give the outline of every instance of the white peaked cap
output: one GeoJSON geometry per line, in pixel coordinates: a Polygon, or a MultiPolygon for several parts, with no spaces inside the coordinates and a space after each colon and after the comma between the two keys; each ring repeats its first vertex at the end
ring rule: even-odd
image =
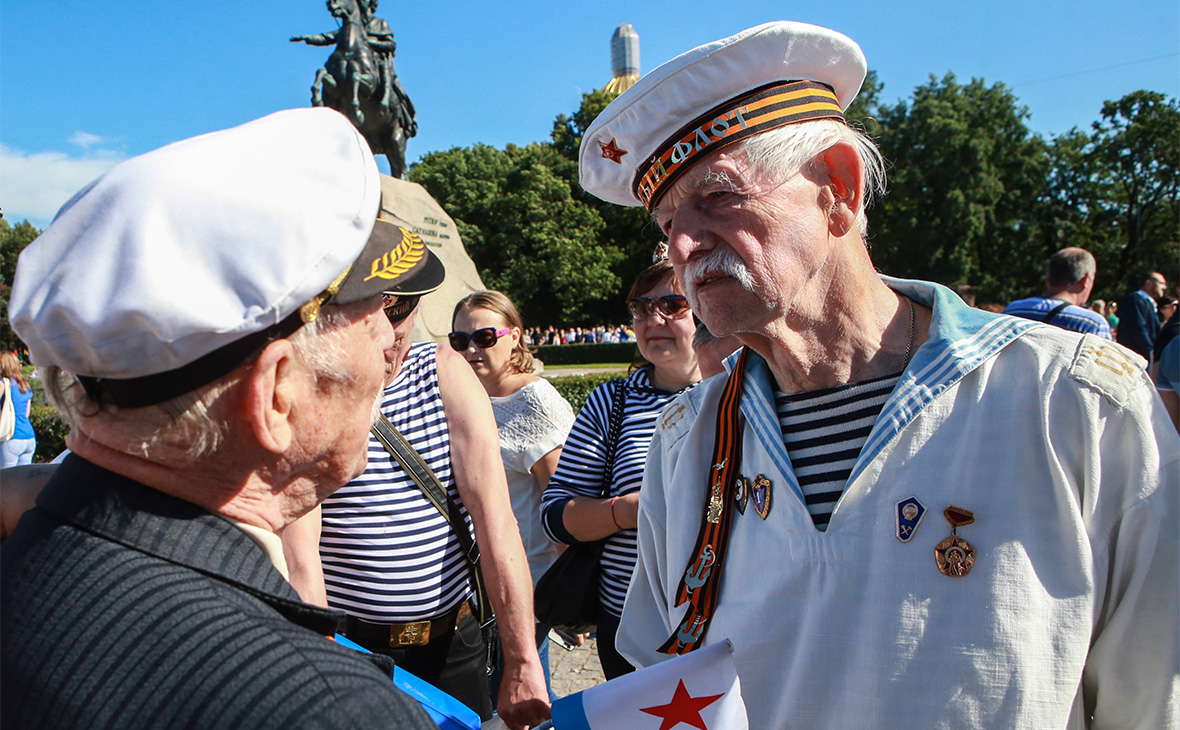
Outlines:
{"type": "MultiPolygon", "coordinates": [[[[279,325],[330,287],[338,291],[333,301],[343,304],[379,294],[386,283],[372,277],[342,276],[355,262],[369,274],[369,263],[357,259],[374,248],[381,191],[378,169],[366,141],[341,114],[321,107],[279,112],[241,126],[184,140],[120,163],[65,203],[48,229],[20,254],[8,313],[13,327],[29,348],[32,361],[98,379],[134,379],[175,370],[240,339],[279,325]]],[[[389,224],[382,229],[386,251],[403,242],[405,230],[389,224]]]]}
{"type": "Polygon", "coordinates": [[[658,67],[617,98],[596,118],[584,135],[579,155],[580,183],[589,192],[606,201],[626,206],[649,205],[657,200],[665,185],[703,156],[754,133],[786,124],[818,118],[839,118],[858,93],[867,72],[866,61],[858,45],[846,36],[828,29],[799,22],[780,21],[761,25],[691,50],[658,67]],[[668,173],[642,182],[653,156],[661,156],[668,173]],[[803,88],[783,88],[787,82],[813,82],[803,88]]]}

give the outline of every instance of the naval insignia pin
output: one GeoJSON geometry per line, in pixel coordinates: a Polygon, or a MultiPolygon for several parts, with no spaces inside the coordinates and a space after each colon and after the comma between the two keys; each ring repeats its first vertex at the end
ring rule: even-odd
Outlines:
{"type": "Polygon", "coordinates": [[[752,485],[748,491],[755,510],[764,521],[767,517],[771,508],[772,498],[771,481],[763,475],[759,473],[753,480],[752,485]]]}
{"type": "Polygon", "coordinates": [[[909,542],[915,533],[927,510],[914,495],[896,504],[896,538],[903,543],[909,542]]]}
{"type": "Polygon", "coordinates": [[[944,511],[944,515],[952,527],[952,536],[944,540],[936,547],[935,552],[936,559],[940,572],[950,577],[961,577],[969,573],[975,561],[976,553],[975,549],[966,541],[957,536],[957,527],[971,524],[975,521],[972,511],[950,505],[944,511]]]}
{"type": "Polygon", "coordinates": [[[707,516],[707,522],[714,524],[719,523],[723,509],[723,487],[718,480],[711,485],[707,516]]]}
{"type": "Polygon", "coordinates": [[[740,514],[744,514],[749,499],[750,489],[750,480],[743,476],[738,476],[735,481],[735,490],[734,494],[735,500],[735,506],[740,514]]]}

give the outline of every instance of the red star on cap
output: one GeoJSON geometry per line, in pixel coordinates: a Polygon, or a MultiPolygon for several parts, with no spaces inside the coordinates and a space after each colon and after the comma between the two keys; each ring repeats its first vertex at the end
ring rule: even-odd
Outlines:
{"type": "Polygon", "coordinates": [[[710,696],[694,697],[690,696],[682,680],[680,680],[673,698],[668,704],[647,708],[641,708],[642,712],[663,718],[661,725],[659,730],[669,730],[682,723],[704,730],[708,730],[700,714],[701,710],[721,698],[724,694],[710,696]]]}
{"type": "Polygon", "coordinates": [[[613,137],[608,144],[598,143],[602,151],[602,157],[609,159],[621,165],[621,158],[629,152],[617,148],[615,139],[613,137]]]}

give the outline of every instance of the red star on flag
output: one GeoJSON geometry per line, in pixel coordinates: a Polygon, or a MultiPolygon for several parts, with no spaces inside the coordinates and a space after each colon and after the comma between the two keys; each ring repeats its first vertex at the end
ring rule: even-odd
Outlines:
{"type": "Polygon", "coordinates": [[[609,159],[621,165],[621,158],[629,152],[617,148],[615,139],[613,137],[608,144],[598,143],[602,151],[602,157],[609,159]]]}
{"type": "Polygon", "coordinates": [[[700,714],[701,710],[721,698],[724,694],[710,696],[694,697],[690,696],[681,678],[671,701],[664,705],[646,708],[640,708],[642,712],[663,718],[659,730],[669,730],[682,723],[704,730],[709,730],[700,714]]]}

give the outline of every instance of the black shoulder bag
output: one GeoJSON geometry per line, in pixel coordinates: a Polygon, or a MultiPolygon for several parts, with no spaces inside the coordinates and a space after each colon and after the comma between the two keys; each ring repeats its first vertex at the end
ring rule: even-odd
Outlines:
{"type": "MultiPolygon", "coordinates": [[[[540,578],[534,592],[535,615],[542,624],[572,633],[588,633],[596,629],[599,606],[599,567],[605,539],[570,545],[540,578]]],[[[603,483],[600,497],[605,498],[608,494],[623,417],[626,383],[621,381],[614,391],[610,412],[603,483]]]]}
{"type": "Polygon", "coordinates": [[[448,522],[453,530],[464,553],[475,589],[477,605],[476,613],[488,652],[487,666],[490,672],[495,663],[498,635],[496,620],[487,590],[480,563],[480,552],[468,529],[457,504],[449,496],[432,470],[385,416],[381,416],[371,430],[390,455],[398,461],[429,500],[448,522]]]}

